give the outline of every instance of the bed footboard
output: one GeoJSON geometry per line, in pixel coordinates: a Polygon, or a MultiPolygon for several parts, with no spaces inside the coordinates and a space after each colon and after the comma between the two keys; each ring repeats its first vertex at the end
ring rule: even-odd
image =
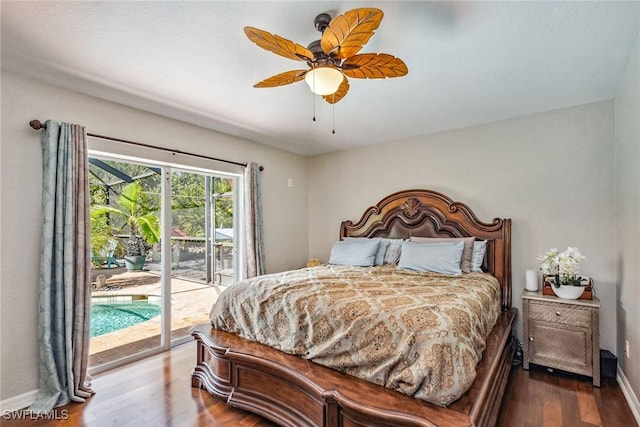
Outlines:
{"type": "Polygon", "coordinates": [[[469,391],[448,408],[442,408],[345,374],[222,331],[215,330],[208,324],[197,326],[192,333],[197,343],[197,362],[192,375],[192,386],[202,388],[225,400],[231,405],[259,415],[285,426],[370,426],[374,425],[397,426],[489,426],[495,423],[514,354],[510,350],[511,330],[516,311],[512,310],[502,314],[488,340],[483,359],[478,366],[478,376],[469,391]]]}

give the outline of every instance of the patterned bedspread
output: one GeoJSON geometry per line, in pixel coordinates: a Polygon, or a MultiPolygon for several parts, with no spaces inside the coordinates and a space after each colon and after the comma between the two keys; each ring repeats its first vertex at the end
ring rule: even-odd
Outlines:
{"type": "Polygon", "coordinates": [[[360,378],[439,405],[447,405],[459,398],[471,385],[476,375],[476,365],[480,361],[486,338],[496,322],[500,309],[500,286],[493,276],[482,273],[471,273],[456,277],[433,273],[423,273],[400,270],[390,265],[366,268],[331,265],[315,267],[257,277],[232,285],[222,293],[212,308],[210,318],[214,327],[301,357],[360,378]]]}

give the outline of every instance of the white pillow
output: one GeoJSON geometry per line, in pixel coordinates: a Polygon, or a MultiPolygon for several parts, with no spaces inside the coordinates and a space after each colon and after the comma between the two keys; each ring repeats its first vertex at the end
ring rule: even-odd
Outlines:
{"type": "Polygon", "coordinates": [[[461,275],[462,271],[460,267],[460,262],[464,248],[464,241],[456,243],[423,243],[403,242],[401,255],[398,268],[410,270],[434,272],[452,275],[461,275]]]}
{"type": "Polygon", "coordinates": [[[473,248],[471,263],[471,272],[483,272],[482,267],[481,269],[483,263],[487,245],[487,240],[480,241],[474,241],[473,248]]]}
{"type": "Polygon", "coordinates": [[[390,244],[390,242],[385,239],[377,238],[355,237],[347,237],[343,239],[346,241],[356,241],[365,239],[368,240],[378,240],[379,244],[374,263],[375,266],[384,264],[384,260],[386,251],[390,244]]]}
{"type": "Polygon", "coordinates": [[[382,242],[388,241],[389,245],[386,250],[384,257],[383,264],[398,264],[400,258],[403,239],[384,239],[383,237],[382,242]]]}
{"type": "Polygon", "coordinates": [[[352,239],[350,240],[336,241],[331,251],[329,264],[357,266],[367,267],[375,265],[376,254],[380,243],[380,239],[352,239]]]}

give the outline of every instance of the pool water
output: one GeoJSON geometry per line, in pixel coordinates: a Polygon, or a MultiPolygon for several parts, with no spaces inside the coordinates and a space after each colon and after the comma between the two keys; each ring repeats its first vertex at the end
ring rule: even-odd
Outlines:
{"type": "Polygon", "coordinates": [[[119,301],[107,300],[101,300],[93,297],[91,309],[91,337],[94,337],[118,330],[127,328],[154,318],[160,315],[160,305],[151,302],[147,299],[134,299],[130,297],[123,299],[119,298],[119,301]]]}

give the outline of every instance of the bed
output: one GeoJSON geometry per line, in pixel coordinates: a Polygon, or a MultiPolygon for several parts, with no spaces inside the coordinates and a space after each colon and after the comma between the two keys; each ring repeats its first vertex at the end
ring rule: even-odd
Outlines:
{"type": "Polygon", "coordinates": [[[355,426],[387,425],[446,426],[493,425],[496,420],[512,361],[511,337],[515,311],[511,306],[510,220],[497,218],[488,223],[480,221],[469,207],[437,192],[426,190],[409,190],[392,194],[366,210],[358,222],[345,221],[341,224],[339,238],[378,237],[400,239],[415,237],[472,237],[486,241],[486,252],[481,268],[492,275],[499,288],[499,307],[495,324],[487,337],[480,361],[475,368],[475,378],[466,392],[445,407],[376,384],[222,330],[212,328],[210,324],[198,326],[192,331],[197,343],[196,365],[192,375],[192,384],[224,399],[231,405],[253,412],[282,425],[355,426]]]}

